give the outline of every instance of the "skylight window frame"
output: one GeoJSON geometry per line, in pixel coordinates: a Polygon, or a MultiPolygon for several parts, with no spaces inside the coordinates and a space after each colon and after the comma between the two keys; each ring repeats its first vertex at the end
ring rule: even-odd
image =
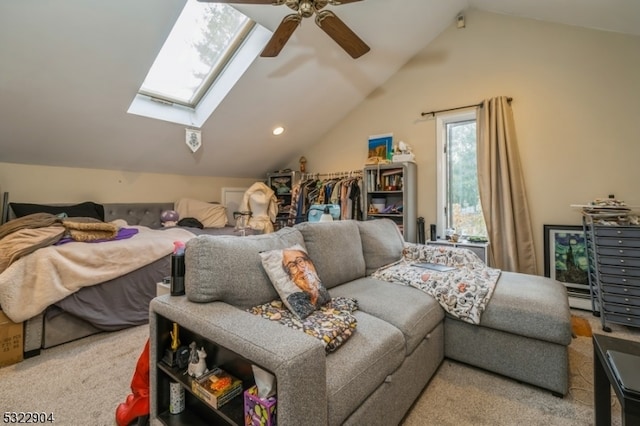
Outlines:
{"type": "Polygon", "coordinates": [[[201,98],[200,102],[194,107],[189,107],[169,101],[141,94],[137,90],[126,113],[186,126],[193,128],[201,128],[214,112],[253,63],[259,56],[264,47],[273,36],[273,32],[253,20],[254,24],[244,39],[237,39],[239,45],[224,67],[220,71],[218,76],[211,83],[201,98]]]}
{"type": "Polygon", "coordinates": [[[141,87],[138,91],[138,95],[145,97],[152,101],[167,105],[176,105],[188,108],[188,109],[195,110],[206,94],[212,87],[237,53],[247,38],[252,32],[256,26],[256,22],[241,12],[248,19],[231,41],[219,60],[212,69],[208,76],[203,81],[203,82],[195,92],[191,102],[187,102],[157,91],[145,90],[141,87]]]}

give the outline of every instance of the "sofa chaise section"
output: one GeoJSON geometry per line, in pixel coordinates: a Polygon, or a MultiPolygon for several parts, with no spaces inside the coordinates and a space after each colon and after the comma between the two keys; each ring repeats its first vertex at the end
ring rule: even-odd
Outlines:
{"type": "Polygon", "coordinates": [[[568,346],[571,340],[570,310],[565,286],[557,281],[542,277],[503,271],[497,284],[490,302],[482,316],[480,325],[467,324],[448,315],[445,320],[445,357],[469,364],[550,390],[558,395],[565,395],[568,391],[568,346]]]}

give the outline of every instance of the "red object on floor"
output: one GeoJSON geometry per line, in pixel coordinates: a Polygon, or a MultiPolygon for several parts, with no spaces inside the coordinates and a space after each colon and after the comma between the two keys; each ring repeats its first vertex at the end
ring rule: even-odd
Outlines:
{"type": "Polygon", "coordinates": [[[130,424],[135,420],[140,417],[149,415],[149,386],[150,382],[149,375],[149,341],[148,339],[139,358],[132,378],[131,385],[132,394],[128,395],[125,402],[118,405],[115,412],[116,422],[119,426],[126,426],[130,424]]]}

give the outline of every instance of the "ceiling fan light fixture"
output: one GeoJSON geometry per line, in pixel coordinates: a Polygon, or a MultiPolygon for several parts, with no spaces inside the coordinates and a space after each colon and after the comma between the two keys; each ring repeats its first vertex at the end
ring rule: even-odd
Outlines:
{"type": "Polygon", "coordinates": [[[313,4],[312,1],[308,0],[302,0],[299,4],[299,13],[300,13],[302,17],[307,18],[311,17],[315,12],[315,9],[313,4]]]}
{"type": "Polygon", "coordinates": [[[324,8],[329,2],[329,0],[315,0],[314,3],[314,8],[318,11],[324,8]]]}
{"type": "Polygon", "coordinates": [[[285,130],[284,127],[280,126],[278,126],[273,129],[272,133],[274,136],[278,136],[284,133],[285,130]]]}
{"type": "Polygon", "coordinates": [[[277,57],[303,19],[312,17],[314,14],[316,24],[354,59],[358,58],[370,50],[369,46],[359,37],[341,20],[332,12],[323,8],[328,5],[334,6],[359,2],[364,0],[197,0],[202,2],[223,3],[233,3],[283,6],[284,5],[296,12],[285,16],[273,33],[260,55],[262,57],[277,57]]]}
{"type": "MultiPolygon", "coordinates": [[[[299,0],[287,0],[283,3],[287,5],[286,6],[295,11],[298,11],[299,7],[299,0]]],[[[277,3],[276,5],[278,5],[277,3]]]]}

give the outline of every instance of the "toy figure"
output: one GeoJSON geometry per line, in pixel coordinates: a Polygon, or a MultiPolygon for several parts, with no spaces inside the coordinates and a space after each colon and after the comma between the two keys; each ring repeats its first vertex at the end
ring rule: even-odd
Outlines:
{"type": "Polygon", "coordinates": [[[178,324],[174,322],[173,325],[173,331],[170,332],[171,339],[171,350],[175,352],[178,348],[180,344],[180,341],[178,335],[179,331],[178,328],[178,324]]]}
{"type": "Polygon", "coordinates": [[[162,227],[171,227],[176,226],[179,219],[179,214],[174,210],[163,210],[160,217],[161,221],[162,227]]]}
{"type": "Polygon", "coordinates": [[[197,346],[195,342],[193,342],[189,345],[191,349],[190,359],[187,372],[189,376],[197,378],[208,372],[206,365],[206,361],[207,354],[203,347],[201,349],[197,349],[197,346]]]}

